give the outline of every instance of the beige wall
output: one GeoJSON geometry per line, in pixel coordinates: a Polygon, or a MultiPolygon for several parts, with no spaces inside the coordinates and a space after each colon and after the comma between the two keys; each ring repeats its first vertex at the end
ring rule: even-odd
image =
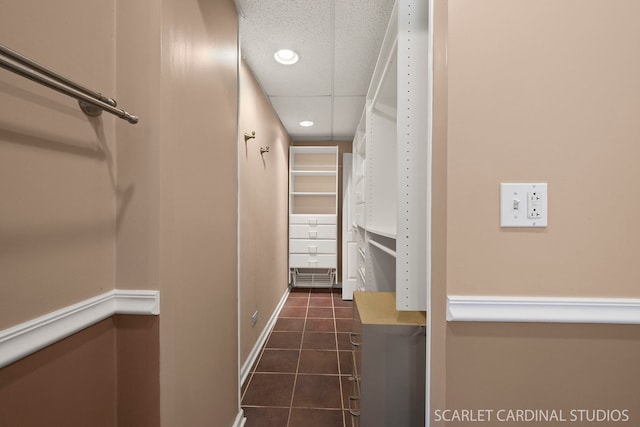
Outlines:
{"type": "Polygon", "coordinates": [[[160,248],[159,263],[161,296],[160,347],[161,418],[163,426],[194,425],[232,425],[239,409],[238,368],[237,191],[237,83],[237,16],[233,1],[162,0],[162,46],[159,148],[160,187],[159,202],[160,248]]]}
{"type": "Polygon", "coordinates": [[[240,363],[245,363],[260,334],[287,288],[288,280],[288,153],[290,139],[248,66],[242,62],[240,70],[240,121],[238,142],[240,217],[240,337],[240,363]],[[257,325],[251,326],[251,316],[255,311],[259,312],[257,325]],[[256,138],[245,142],[244,134],[256,131],[256,138]],[[271,151],[260,156],[260,147],[269,146],[271,151]]]}
{"type": "MultiPolygon", "coordinates": [[[[101,381],[94,387],[116,399],[126,400],[116,420],[123,425],[157,425],[160,414],[164,425],[232,425],[238,411],[237,241],[237,16],[233,1],[157,0],[149,2],[62,2],[51,3],[31,1],[1,4],[0,39],[9,46],[94,89],[117,98],[120,106],[141,117],[135,127],[104,114],[99,119],[87,119],[70,99],[0,70],[0,194],[4,197],[0,214],[0,329],[116,288],[161,289],[161,315],[158,323],[132,329],[129,321],[116,322],[122,333],[108,351],[113,362],[137,374],[121,381],[132,389],[109,390],[101,381]],[[137,342],[148,343],[144,351],[126,351],[115,356],[114,345],[137,342]],[[131,395],[130,390],[139,390],[142,396],[131,395]]],[[[104,422],[85,422],[76,425],[112,425],[116,421],[103,416],[104,422]]],[[[100,361],[89,358],[86,362],[101,370],[100,361]]],[[[83,353],[68,349],[72,359],[83,353]]],[[[64,405],[61,416],[74,409],[64,405]]]]}
{"type": "Polygon", "coordinates": [[[239,409],[237,367],[238,330],[237,325],[237,156],[235,143],[237,132],[237,18],[233,1],[216,2],[159,0],[147,5],[123,1],[118,14],[118,90],[142,118],[134,129],[123,124],[118,127],[118,286],[124,288],[159,288],[161,292],[160,351],[161,422],[163,426],[184,425],[232,425],[239,409]]]}
{"type": "Polygon", "coordinates": [[[637,112],[640,108],[640,58],[638,51],[640,3],[630,0],[597,1],[569,0],[564,1],[453,0],[449,2],[448,62],[448,220],[447,275],[449,294],[586,296],[639,297],[640,264],[636,261],[640,248],[640,232],[636,218],[640,203],[635,197],[640,149],[637,139],[640,129],[637,112]],[[499,229],[499,182],[548,182],[549,227],[535,230],[499,229]]]}
{"type": "MultiPolygon", "coordinates": [[[[115,164],[114,117],[105,113],[100,118],[90,119],[83,114],[74,100],[0,68],[0,194],[1,200],[0,218],[0,330],[112,289],[115,281],[115,164]]],[[[22,2],[0,2],[0,37],[3,44],[58,72],[107,95],[115,96],[114,1],[76,1],[45,2],[29,0],[22,2]]]]}
{"type": "MultiPolygon", "coordinates": [[[[431,340],[429,385],[430,389],[430,403],[433,408],[446,408],[446,319],[447,227],[447,88],[446,46],[447,36],[447,19],[448,5],[447,0],[435,0],[434,5],[434,82],[432,156],[432,227],[431,244],[433,249],[431,259],[431,302],[429,315],[431,340]]],[[[432,423],[433,427],[443,425],[432,423]]]]}
{"type": "MultiPolygon", "coordinates": [[[[446,277],[448,294],[638,297],[639,266],[635,259],[640,243],[634,215],[640,206],[630,197],[640,176],[635,165],[640,153],[636,140],[640,130],[636,112],[640,110],[640,58],[637,54],[639,3],[631,1],[572,1],[448,0],[447,57],[439,60],[446,63],[448,81],[438,83],[447,87],[447,133],[446,172],[446,241],[439,240],[436,250],[446,250],[446,277]],[[499,182],[537,182],[549,182],[549,227],[543,230],[499,229],[499,182]]],[[[446,404],[447,408],[542,409],[614,408],[629,409],[632,423],[640,419],[637,406],[640,348],[640,331],[636,325],[449,323],[446,338],[446,404]]],[[[497,422],[482,425],[505,425],[497,422]]]]}
{"type": "Polygon", "coordinates": [[[159,243],[160,151],[160,136],[163,131],[160,116],[161,82],[161,27],[162,7],[160,0],[137,2],[118,0],[116,22],[116,53],[117,100],[132,113],[140,117],[139,123],[134,126],[119,120],[116,126],[117,148],[117,188],[116,259],[117,263],[116,276],[117,287],[123,289],[159,289],[159,243]]]}

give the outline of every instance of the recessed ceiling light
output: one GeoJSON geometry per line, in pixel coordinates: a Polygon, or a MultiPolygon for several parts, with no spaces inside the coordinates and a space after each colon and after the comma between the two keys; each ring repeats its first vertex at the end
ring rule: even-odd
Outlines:
{"type": "Polygon", "coordinates": [[[286,65],[290,65],[295,63],[299,60],[299,56],[295,51],[288,49],[279,49],[274,55],[275,60],[280,63],[286,65]]]}
{"type": "Polygon", "coordinates": [[[314,122],[309,120],[306,120],[299,122],[299,125],[305,127],[309,127],[314,125],[314,122]]]}

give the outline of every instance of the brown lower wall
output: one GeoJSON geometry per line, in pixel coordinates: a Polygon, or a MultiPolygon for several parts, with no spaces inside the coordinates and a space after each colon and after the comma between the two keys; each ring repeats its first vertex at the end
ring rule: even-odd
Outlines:
{"type": "Polygon", "coordinates": [[[634,325],[480,323],[449,323],[447,330],[447,409],[493,409],[495,414],[492,422],[453,422],[446,424],[451,426],[464,425],[500,426],[513,425],[592,425],[596,426],[619,425],[640,425],[640,362],[640,327],[634,325]],[[529,409],[562,410],[565,422],[521,423],[500,422],[496,418],[497,410],[529,409]],[[627,410],[628,422],[579,422],[580,409],[601,410],[627,410]]]}
{"type": "Polygon", "coordinates": [[[117,392],[117,426],[122,427],[160,427],[160,416],[159,359],[159,316],[146,316],[116,315],[114,319],[116,330],[117,392]]]}
{"type": "Polygon", "coordinates": [[[119,426],[152,427],[159,426],[158,316],[113,316],[24,358],[0,370],[0,427],[40,427],[44,426],[63,427],[110,427],[119,426]]]}
{"type": "Polygon", "coordinates": [[[40,427],[47,425],[53,426],[78,427],[92,426],[99,427],[111,427],[116,425],[116,367],[115,352],[116,332],[113,319],[110,318],[20,360],[0,370],[0,426],[40,427]]]}

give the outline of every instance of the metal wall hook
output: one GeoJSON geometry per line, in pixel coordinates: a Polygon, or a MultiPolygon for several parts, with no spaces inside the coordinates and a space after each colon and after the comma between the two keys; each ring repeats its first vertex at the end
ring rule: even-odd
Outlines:
{"type": "Polygon", "coordinates": [[[260,153],[261,155],[267,152],[269,152],[270,148],[271,147],[268,146],[264,147],[260,147],[260,153]]]}
{"type": "Polygon", "coordinates": [[[252,131],[251,134],[249,134],[245,132],[244,137],[245,142],[246,142],[250,139],[254,139],[256,136],[255,131],[252,131]]]}

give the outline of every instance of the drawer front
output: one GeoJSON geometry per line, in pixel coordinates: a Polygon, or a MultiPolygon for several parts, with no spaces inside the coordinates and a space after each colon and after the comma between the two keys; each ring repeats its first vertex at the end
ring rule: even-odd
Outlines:
{"type": "Polygon", "coordinates": [[[337,215],[321,215],[299,214],[292,214],[289,218],[289,223],[292,224],[308,225],[312,226],[321,225],[337,225],[337,215]]]}
{"type": "Polygon", "coordinates": [[[291,239],[289,245],[289,253],[308,254],[336,254],[336,240],[315,240],[295,239],[291,239]]]}
{"type": "Polygon", "coordinates": [[[321,254],[317,255],[297,254],[290,254],[289,259],[289,268],[337,268],[337,256],[334,254],[321,254]]]}
{"type": "Polygon", "coordinates": [[[295,239],[337,239],[337,230],[336,226],[332,225],[320,225],[316,226],[302,225],[290,225],[290,238],[295,239]]]}

